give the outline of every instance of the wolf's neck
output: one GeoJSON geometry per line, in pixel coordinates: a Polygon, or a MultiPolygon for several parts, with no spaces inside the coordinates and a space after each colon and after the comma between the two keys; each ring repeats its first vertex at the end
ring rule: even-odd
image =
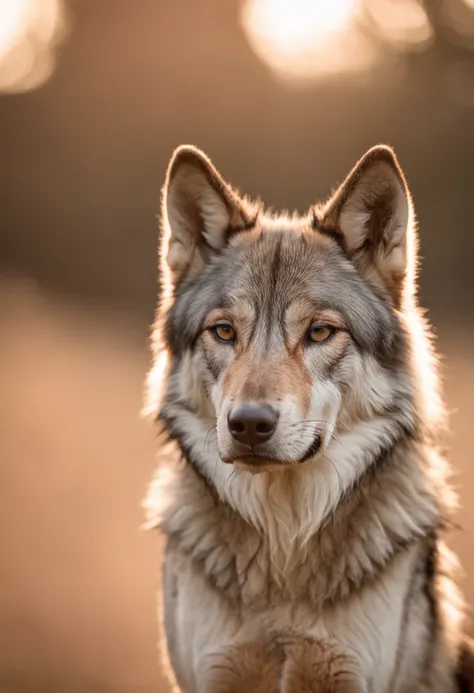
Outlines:
{"type": "MultiPolygon", "coordinates": [[[[198,561],[214,582],[224,586],[229,595],[252,603],[262,598],[263,580],[270,580],[273,589],[303,595],[315,602],[337,598],[358,587],[366,578],[380,570],[404,547],[435,532],[440,522],[439,500],[436,477],[430,471],[441,466],[433,451],[399,432],[395,433],[390,421],[380,418],[357,426],[336,438],[327,449],[325,457],[293,471],[255,476],[230,469],[218,460],[211,467],[211,477],[203,471],[198,459],[164,467],[149,497],[151,509],[156,508],[155,499],[167,499],[167,507],[161,509],[159,521],[165,532],[198,561]]],[[[193,445],[188,452],[196,452],[193,445]]]]}

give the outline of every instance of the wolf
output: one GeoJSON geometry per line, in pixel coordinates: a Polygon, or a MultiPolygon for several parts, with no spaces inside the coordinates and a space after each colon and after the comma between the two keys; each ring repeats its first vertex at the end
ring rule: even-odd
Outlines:
{"type": "Polygon", "coordinates": [[[450,693],[473,690],[472,661],[465,646],[463,606],[453,580],[454,559],[444,544],[456,504],[441,447],[446,418],[438,384],[436,357],[429,328],[417,301],[417,232],[411,195],[393,149],[379,144],[368,151],[325,203],[316,203],[304,216],[270,213],[229,185],[204,153],[192,146],[179,146],[170,160],[162,195],[162,225],[159,250],[161,291],[153,337],[154,362],[149,375],[147,406],[165,437],[160,445],[160,462],[145,503],[150,526],[159,526],[165,537],[162,618],[174,685],[186,693],[450,693]]]}

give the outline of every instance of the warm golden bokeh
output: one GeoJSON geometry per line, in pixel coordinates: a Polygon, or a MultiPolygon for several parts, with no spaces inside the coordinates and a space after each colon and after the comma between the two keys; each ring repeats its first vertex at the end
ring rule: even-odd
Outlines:
{"type": "Polygon", "coordinates": [[[356,19],[361,9],[359,0],[335,0],[329,3],[324,0],[299,0],[290,3],[283,0],[247,0],[242,9],[241,19],[243,28],[253,49],[278,77],[305,80],[345,71],[361,71],[370,67],[376,56],[367,41],[357,34],[356,19]]]}
{"type": "Polygon", "coordinates": [[[378,0],[366,4],[366,8],[369,18],[373,21],[379,36],[396,48],[418,50],[425,48],[433,36],[433,30],[423,5],[416,0],[378,0]]]}
{"type": "Polygon", "coordinates": [[[433,30],[423,4],[417,0],[334,0],[330,3],[323,0],[299,0],[290,3],[283,0],[247,0],[242,7],[241,22],[250,44],[257,54],[279,78],[305,81],[326,78],[339,73],[358,73],[375,68],[383,57],[384,48],[388,46],[394,51],[423,50],[433,37],[433,30]]]}
{"type": "Polygon", "coordinates": [[[65,28],[64,8],[61,0],[0,0],[0,92],[22,92],[40,87],[52,74],[56,60],[55,51],[65,28]]]}

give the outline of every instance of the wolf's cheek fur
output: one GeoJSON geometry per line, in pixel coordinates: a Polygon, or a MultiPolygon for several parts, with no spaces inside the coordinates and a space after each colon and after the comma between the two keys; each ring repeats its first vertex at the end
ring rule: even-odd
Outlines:
{"type": "MultiPolygon", "coordinates": [[[[296,461],[302,458],[318,434],[321,438],[321,452],[325,450],[339,428],[344,430],[350,421],[363,420],[382,412],[391,407],[396,400],[398,390],[403,388],[399,375],[395,377],[370,356],[362,356],[354,346],[346,341],[341,358],[337,353],[332,355],[332,361],[317,347],[309,351],[305,372],[306,381],[310,377],[308,396],[309,400],[301,396],[301,385],[288,390],[293,383],[288,378],[286,391],[282,384],[283,377],[279,377],[278,365],[273,368],[279,390],[275,393],[268,392],[266,401],[278,410],[279,420],[271,448],[276,460],[296,461]]],[[[246,369],[238,364],[232,347],[215,345],[206,338],[201,358],[196,355],[186,358],[188,383],[182,382],[181,397],[192,396],[193,400],[202,403],[206,393],[197,393],[198,388],[205,389],[209,395],[216,418],[218,448],[221,459],[232,462],[233,452],[233,442],[227,423],[229,412],[247,386],[245,379],[248,375],[246,369]],[[212,376],[203,380],[205,362],[212,376]],[[243,377],[243,386],[238,380],[243,377]]],[[[407,423],[413,424],[411,410],[407,407],[407,423]]],[[[298,383],[298,374],[293,370],[289,375],[298,383]]],[[[264,366],[257,364],[260,372],[264,371],[264,366]]]]}
{"type": "MultiPolygon", "coordinates": [[[[331,371],[331,377],[322,377],[313,354],[313,364],[307,367],[312,377],[309,404],[303,403],[297,392],[282,392],[280,397],[268,400],[279,410],[279,422],[272,444],[275,460],[296,461],[303,457],[318,432],[321,437],[321,453],[325,452],[332,440],[358,420],[364,421],[394,408],[400,418],[398,401],[401,396],[404,400],[404,413],[403,424],[408,428],[414,425],[415,412],[407,397],[408,384],[402,376],[384,369],[375,358],[360,354],[356,347],[346,349],[343,358],[337,360],[331,371]]],[[[210,350],[201,345],[183,354],[180,364],[171,381],[175,397],[193,411],[202,424],[203,428],[208,430],[215,420],[217,433],[209,436],[206,445],[207,456],[214,466],[216,453],[225,461],[232,461],[232,440],[227,423],[228,414],[235,400],[236,390],[229,387],[234,359],[233,349],[228,346],[215,346],[210,350]],[[220,367],[216,375],[215,367],[218,362],[220,367]],[[210,356],[213,366],[209,364],[210,356]]]]}

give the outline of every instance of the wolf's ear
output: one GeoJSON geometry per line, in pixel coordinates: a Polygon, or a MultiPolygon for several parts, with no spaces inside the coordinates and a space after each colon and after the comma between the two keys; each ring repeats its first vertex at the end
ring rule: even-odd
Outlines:
{"type": "Polygon", "coordinates": [[[161,253],[164,268],[168,270],[170,281],[174,286],[185,278],[190,278],[198,273],[209,260],[211,256],[225,246],[230,232],[250,227],[254,220],[249,207],[225,182],[205,154],[193,146],[183,145],[174,152],[169,165],[163,192],[163,233],[161,253]]]}
{"type": "Polygon", "coordinates": [[[394,152],[388,147],[380,145],[369,150],[354,168],[324,208],[315,210],[315,226],[338,237],[343,248],[362,276],[372,281],[388,294],[397,307],[400,303],[409,264],[411,248],[412,205],[406,182],[394,152]]]}

